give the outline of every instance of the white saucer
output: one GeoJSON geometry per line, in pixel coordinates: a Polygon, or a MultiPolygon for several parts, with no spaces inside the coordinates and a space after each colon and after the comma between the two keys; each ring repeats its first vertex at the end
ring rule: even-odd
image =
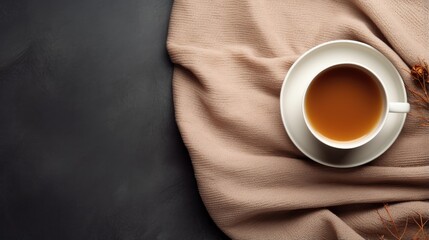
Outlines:
{"type": "Polygon", "coordinates": [[[382,79],[389,97],[389,101],[406,102],[407,98],[405,88],[401,77],[396,69],[393,65],[387,58],[374,48],[366,44],[360,42],[348,40],[338,40],[325,43],[317,46],[311,49],[301,56],[292,66],[288,72],[283,83],[280,96],[280,104],[282,120],[286,130],[290,138],[299,150],[311,159],[321,164],[333,167],[345,168],[358,166],[369,162],[375,159],[386,151],[393,143],[397,138],[405,122],[406,113],[390,113],[383,128],[377,136],[366,144],[355,149],[347,150],[341,150],[332,148],[323,144],[314,137],[305,124],[302,111],[302,101],[305,90],[309,83],[316,75],[320,71],[328,66],[346,61],[353,62],[366,66],[370,66],[374,73],[382,79]]]}

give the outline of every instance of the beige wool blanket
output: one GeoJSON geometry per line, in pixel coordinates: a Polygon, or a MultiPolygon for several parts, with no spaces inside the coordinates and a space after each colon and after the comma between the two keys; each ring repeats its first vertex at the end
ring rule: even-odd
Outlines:
{"type": "Polygon", "coordinates": [[[413,220],[420,214],[425,221],[429,216],[429,127],[421,127],[415,115],[417,106],[412,105],[412,110],[398,139],[381,157],[366,165],[348,169],[337,169],[323,166],[310,160],[294,146],[283,127],[280,114],[279,97],[281,86],[288,69],[299,56],[309,49],[323,42],[339,39],[349,39],[364,42],[376,48],[392,61],[407,83],[413,86],[406,70],[420,59],[429,60],[429,0],[242,0],[175,0],[172,12],[167,47],[174,65],[173,90],[176,119],[184,141],[190,153],[200,194],[209,213],[219,227],[232,239],[382,239],[397,239],[391,235],[401,233],[408,218],[407,231],[402,239],[411,239],[416,234],[422,234],[413,220]],[[390,220],[382,203],[389,203],[389,210],[397,228],[381,222],[380,216],[390,220]],[[385,227],[392,227],[390,233],[385,227]]]}

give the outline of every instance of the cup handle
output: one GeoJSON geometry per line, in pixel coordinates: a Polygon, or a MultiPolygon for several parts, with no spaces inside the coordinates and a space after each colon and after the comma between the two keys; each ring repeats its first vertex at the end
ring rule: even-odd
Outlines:
{"type": "Polygon", "coordinates": [[[410,104],[406,102],[389,102],[389,112],[394,113],[408,113],[410,110],[410,104]]]}

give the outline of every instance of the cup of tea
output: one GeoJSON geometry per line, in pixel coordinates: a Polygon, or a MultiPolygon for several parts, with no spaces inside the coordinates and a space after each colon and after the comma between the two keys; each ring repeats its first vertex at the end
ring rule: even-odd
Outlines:
{"type": "Polygon", "coordinates": [[[407,113],[410,109],[409,103],[405,102],[390,102],[388,94],[382,80],[368,67],[359,64],[348,62],[344,62],[330,66],[321,71],[312,79],[307,88],[302,103],[303,114],[306,125],[312,134],[321,142],[334,148],[343,149],[349,149],[356,148],[365,144],[372,140],[380,131],[383,127],[385,123],[389,113],[407,113]]]}

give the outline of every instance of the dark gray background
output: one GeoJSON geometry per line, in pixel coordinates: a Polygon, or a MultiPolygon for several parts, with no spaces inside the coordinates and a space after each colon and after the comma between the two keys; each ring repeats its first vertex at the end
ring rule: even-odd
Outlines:
{"type": "Polygon", "coordinates": [[[171,89],[172,67],[165,46],[172,0],[68,0],[64,1],[0,0],[0,240],[55,239],[103,239],[222,239],[226,238],[209,217],[198,194],[190,160],[175,124],[171,89]]]}

